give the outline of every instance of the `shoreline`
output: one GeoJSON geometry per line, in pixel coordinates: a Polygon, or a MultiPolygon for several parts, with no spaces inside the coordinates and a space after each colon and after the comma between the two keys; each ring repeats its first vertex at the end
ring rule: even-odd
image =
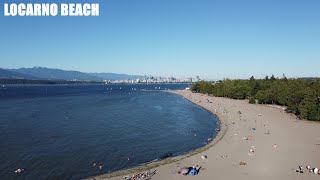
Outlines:
{"type": "Polygon", "coordinates": [[[123,179],[123,175],[131,175],[137,172],[143,172],[147,170],[156,171],[156,173],[151,180],[161,180],[166,179],[179,180],[183,179],[206,180],[216,179],[225,180],[233,179],[242,180],[254,180],[258,179],[267,180],[273,179],[292,180],[306,179],[308,180],[319,179],[320,176],[313,173],[309,173],[305,167],[310,166],[314,168],[320,168],[320,122],[301,120],[297,120],[294,115],[286,113],[281,109],[262,105],[249,104],[247,100],[236,100],[219,97],[215,97],[183,90],[165,91],[177,94],[197,105],[213,113],[217,111],[216,115],[220,121],[221,125],[220,131],[211,144],[197,150],[180,158],[170,158],[175,161],[161,161],[155,166],[149,166],[144,169],[134,168],[110,178],[106,175],[94,177],[96,179],[107,179],[118,180],[123,179]],[[177,174],[181,167],[189,167],[195,165],[203,167],[197,176],[190,177],[177,174]],[[299,166],[303,166],[304,173],[298,173],[294,171],[299,166]],[[206,155],[207,159],[203,160],[200,155],[206,155]]]}
{"type": "MultiPolygon", "coordinates": [[[[181,94],[179,92],[184,90],[161,90],[161,92],[175,94],[182,97],[183,98],[197,106],[209,112],[211,116],[215,116],[218,122],[220,131],[218,132],[217,133],[215,137],[212,137],[212,141],[206,145],[177,156],[171,157],[157,161],[157,160],[149,162],[127,169],[125,169],[109,173],[95,176],[86,178],[83,180],[99,180],[113,178],[121,177],[121,179],[124,179],[120,176],[124,176],[127,175],[151,170],[160,166],[169,164],[181,161],[182,160],[199,154],[209,149],[215,145],[223,138],[226,133],[228,129],[228,126],[226,126],[226,121],[217,114],[202,106],[201,106],[195,102],[192,101],[181,94]]],[[[214,128],[213,131],[217,131],[214,128]]]]}

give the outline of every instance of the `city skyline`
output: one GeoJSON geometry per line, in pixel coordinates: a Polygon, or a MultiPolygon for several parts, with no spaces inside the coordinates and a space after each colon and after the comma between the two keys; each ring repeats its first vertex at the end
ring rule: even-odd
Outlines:
{"type": "MultiPolygon", "coordinates": [[[[1,57],[0,68],[14,68],[39,66],[44,67],[87,72],[106,72],[171,77],[194,77],[199,76],[204,79],[214,80],[226,78],[239,79],[249,78],[253,75],[259,79],[272,74],[280,78],[283,73],[288,77],[319,77],[320,57],[320,35],[320,25],[318,21],[320,17],[320,1],[310,0],[302,2],[297,0],[289,1],[255,1],[251,0],[222,2],[205,0],[201,1],[187,0],[168,1],[170,0],[154,1],[141,0],[135,1],[122,1],[110,0],[108,1],[100,1],[100,17],[0,17],[1,22],[5,28],[1,28],[0,37],[4,43],[0,43],[1,57]]],[[[78,2],[86,2],[82,0],[78,2]]]]}

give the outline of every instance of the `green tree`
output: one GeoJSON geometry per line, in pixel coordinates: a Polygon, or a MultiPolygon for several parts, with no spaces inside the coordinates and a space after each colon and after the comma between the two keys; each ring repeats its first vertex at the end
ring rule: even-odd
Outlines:
{"type": "Polygon", "coordinates": [[[259,103],[268,104],[275,104],[288,106],[287,107],[288,112],[292,112],[304,118],[311,120],[320,120],[320,79],[287,79],[284,74],[282,79],[275,78],[272,74],[271,81],[267,75],[265,79],[256,79],[252,76],[249,80],[234,80],[226,79],[213,84],[209,82],[201,81],[194,84],[191,89],[193,92],[206,93],[212,94],[215,96],[226,97],[236,99],[249,99],[249,103],[255,103],[256,98],[259,103]]]}
{"type": "Polygon", "coordinates": [[[319,105],[319,100],[316,94],[313,90],[309,89],[308,88],[305,92],[305,96],[300,105],[299,106],[299,110],[301,117],[301,118],[317,120],[320,120],[319,105]]]}

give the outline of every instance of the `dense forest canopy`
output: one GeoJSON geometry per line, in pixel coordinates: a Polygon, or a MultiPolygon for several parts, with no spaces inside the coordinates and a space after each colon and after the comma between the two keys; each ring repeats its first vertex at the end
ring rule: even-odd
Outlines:
{"type": "Polygon", "coordinates": [[[287,111],[295,114],[304,119],[320,121],[320,78],[306,79],[287,79],[284,75],[282,79],[276,78],[272,75],[269,79],[268,75],[263,79],[256,79],[252,76],[249,80],[232,80],[226,79],[222,81],[214,82],[210,82],[200,81],[194,84],[191,89],[194,92],[211,94],[218,97],[225,97],[235,99],[249,99],[249,103],[272,104],[287,106],[287,111]]]}

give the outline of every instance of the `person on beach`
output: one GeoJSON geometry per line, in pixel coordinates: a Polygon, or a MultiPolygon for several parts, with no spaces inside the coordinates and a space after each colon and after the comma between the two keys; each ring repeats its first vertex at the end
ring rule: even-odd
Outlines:
{"type": "Polygon", "coordinates": [[[253,148],[252,147],[249,151],[248,155],[253,155],[255,152],[253,148]]]}

